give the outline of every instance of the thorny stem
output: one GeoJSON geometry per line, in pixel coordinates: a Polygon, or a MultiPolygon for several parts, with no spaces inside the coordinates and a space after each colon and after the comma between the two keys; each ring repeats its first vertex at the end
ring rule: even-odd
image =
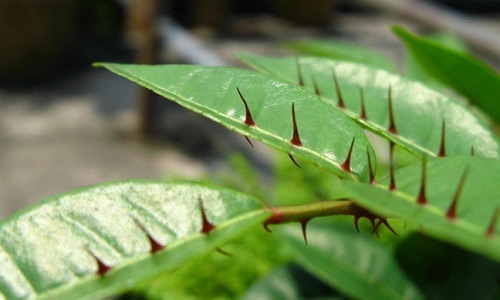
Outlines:
{"type": "Polygon", "coordinates": [[[363,217],[368,219],[372,225],[373,229],[372,233],[378,234],[378,229],[381,224],[385,225],[390,230],[397,235],[397,234],[390,226],[385,217],[374,214],[359,206],[353,201],[344,197],[343,199],[331,200],[323,201],[305,205],[289,206],[267,208],[273,213],[264,223],[264,227],[267,231],[271,230],[267,227],[272,224],[280,224],[292,222],[297,222],[301,223],[304,239],[307,244],[306,229],[307,222],[316,217],[340,215],[350,215],[354,217],[354,226],[359,233],[358,220],[363,217]]]}
{"type": "Polygon", "coordinates": [[[312,203],[311,204],[291,206],[284,206],[268,208],[274,213],[266,222],[266,224],[273,224],[293,222],[299,222],[317,217],[337,215],[356,215],[362,213],[363,209],[356,205],[353,201],[346,199],[340,199],[336,200],[330,200],[312,203]]]}

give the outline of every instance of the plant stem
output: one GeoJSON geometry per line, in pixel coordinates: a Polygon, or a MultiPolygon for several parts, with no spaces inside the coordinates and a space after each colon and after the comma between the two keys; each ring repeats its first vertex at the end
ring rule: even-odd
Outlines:
{"type": "Polygon", "coordinates": [[[357,206],[353,201],[346,199],[339,199],[337,200],[330,200],[312,203],[311,204],[292,206],[284,206],[268,208],[274,213],[266,222],[266,224],[273,224],[293,222],[300,222],[307,221],[315,217],[338,215],[360,215],[365,210],[357,206]]]}

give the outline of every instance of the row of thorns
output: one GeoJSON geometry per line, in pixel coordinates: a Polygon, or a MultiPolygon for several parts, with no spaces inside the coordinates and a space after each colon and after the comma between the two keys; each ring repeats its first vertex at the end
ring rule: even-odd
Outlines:
{"type": "MultiPolygon", "coordinates": [[[[398,235],[389,224],[386,217],[382,217],[372,213],[365,209],[353,204],[352,208],[349,213],[353,215],[355,228],[359,233],[359,218],[366,218],[370,221],[372,228],[372,234],[375,233],[378,237],[378,229],[382,224],[388,228],[393,234],[398,235]]],[[[457,204],[468,174],[467,169],[465,169],[461,177],[451,203],[444,216],[450,220],[456,219],[457,204]]],[[[427,159],[424,155],[422,161],[421,182],[419,193],[416,198],[416,203],[422,206],[428,205],[426,193],[426,171],[427,159]]],[[[289,142],[294,146],[299,147],[303,146],[300,136],[296,119],[295,106],[292,102],[292,114],[293,130],[292,137],[289,142]]],[[[208,234],[217,227],[209,221],[206,215],[201,199],[198,199],[201,214],[202,224],[200,231],[201,234],[208,234]]],[[[389,125],[387,129],[391,134],[397,135],[397,131],[393,113],[391,88],[389,85],[388,92],[388,105],[389,125]]],[[[165,247],[150,235],[151,234],[135,219],[136,224],[146,235],[150,243],[150,253],[154,254],[165,247]]],[[[245,107],[245,117],[244,124],[251,127],[257,126],[250,110],[247,102],[239,88],[236,89],[245,107]]],[[[390,161],[389,172],[390,178],[389,190],[393,191],[397,190],[394,175],[393,156],[394,142],[390,141],[389,155],[390,161]]],[[[89,254],[95,259],[98,267],[96,274],[103,276],[111,270],[113,267],[105,263],[92,252],[88,250],[89,254]]],[[[272,215],[263,223],[265,229],[270,232],[268,226],[272,224],[277,224],[284,223],[280,218],[280,213],[278,209],[274,208],[268,208],[272,211],[272,215]]],[[[332,74],[338,100],[338,107],[342,109],[346,109],[345,102],[340,89],[337,77],[333,69],[332,74]]],[[[345,172],[352,172],[351,167],[351,157],[355,141],[354,137],[351,143],[345,160],[340,166],[345,172]]],[[[486,231],[486,236],[493,237],[497,221],[500,216],[500,209],[496,209],[486,231]]],[[[445,144],[445,122],[443,118],[441,133],[441,138],[439,150],[436,156],[443,157],[446,155],[445,144]]],[[[363,91],[360,87],[361,110],[359,117],[363,120],[367,121],[367,117],[364,99],[363,91]]],[[[370,155],[367,149],[370,184],[376,185],[374,173],[372,167],[370,155]]],[[[310,219],[305,219],[300,221],[304,240],[307,245],[306,227],[310,219]]],[[[297,60],[298,80],[299,85],[305,86],[300,66],[297,60]]],[[[312,79],[315,95],[322,96],[317,83],[313,75],[312,79]]],[[[288,154],[293,163],[300,168],[300,166],[292,155],[288,154]]],[[[218,248],[217,249],[220,253],[228,255],[228,253],[218,248]]],[[[246,139],[253,148],[253,145],[249,138],[245,136],[246,139]]],[[[474,155],[474,150],[471,146],[471,155],[474,155]]]]}

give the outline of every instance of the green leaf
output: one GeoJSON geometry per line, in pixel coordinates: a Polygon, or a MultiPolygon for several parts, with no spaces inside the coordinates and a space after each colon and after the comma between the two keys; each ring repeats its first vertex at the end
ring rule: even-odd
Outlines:
{"type": "MultiPolygon", "coordinates": [[[[350,117],[366,128],[394,142],[404,148],[414,153],[435,156],[439,153],[443,120],[445,120],[446,155],[469,155],[472,146],[477,156],[500,158],[500,147],[494,135],[484,124],[465,107],[448,96],[431,89],[420,83],[383,70],[371,68],[363,65],[321,58],[307,57],[298,57],[306,88],[313,91],[313,75],[317,83],[323,100],[333,106],[338,106],[338,99],[332,73],[335,72],[346,107],[343,111],[350,117]],[[389,133],[388,87],[392,87],[393,110],[397,134],[389,133]],[[366,108],[367,120],[363,120],[360,116],[361,111],[360,88],[363,89],[366,108]]],[[[244,53],[239,53],[239,57],[253,68],[291,82],[297,82],[297,58],[267,58],[244,53]]]]}
{"type": "Polygon", "coordinates": [[[379,243],[372,236],[355,233],[352,224],[339,221],[323,222],[319,220],[311,222],[307,229],[309,244],[305,245],[299,228],[287,226],[284,231],[285,237],[293,251],[297,256],[297,261],[312,273],[350,297],[357,299],[422,299],[420,293],[413,284],[400,269],[389,248],[379,243]]]}
{"type": "Polygon", "coordinates": [[[265,220],[269,215],[259,200],[240,193],[220,188],[211,188],[191,183],[171,183],[134,181],[108,184],[87,188],[63,195],[47,199],[38,205],[17,214],[2,222],[0,226],[0,296],[12,299],[28,298],[53,299],[102,298],[130,288],[135,283],[168,270],[178,267],[184,262],[200,254],[214,249],[252,226],[265,220]],[[202,226],[201,204],[209,222],[217,227],[206,235],[199,232],[202,226]],[[98,274],[98,262],[93,256],[113,268],[102,276],[98,274]],[[166,248],[150,254],[151,243],[147,234],[166,248]]]}
{"type": "Polygon", "coordinates": [[[298,285],[295,279],[287,267],[281,267],[276,269],[262,279],[256,282],[240,299],[243,300],[251,300],[256,299],[263,300],[286,299],[290,300],[297,299],[301,299],[298,285]]]}
{"type": "Polygon", "coordinates": [[[343,181],[336,188],[343,190],[361,206],[375,213],[385,216],[402,218],[420,226],[426,234],[496,260],[500,262],[500,236],[497,229],[490,237],[487,233],[495,217],[495,211],[500,208],[500,190],[498,186],[498,174],[500,174],[500,160],[471,157],[452,157],[433,160],[427,164],[426,191],[427,205],[417,204],[416,200],[420,190],[421,180],[421,164],[414,165],[398,170],[395,174],[397,190],[391,191],[387,190],[385,181],[381,185],[353,184],[343,181]],[[465,171],[465,182],[457,203],[456,219],[449,219],[446,215],[465,171]]]}
{"type": "Polygon", "coordinates": [[[321,40],[314,40],[310,41],[293,41],[282,43],[288,48],[300,54],[305,55],[315,56],[348,61],[365,64],[374,67],[390,71],[395,71],[395,67],[392,61],[383,55],[375,51],[370,51],[356,44],[343,41],[321,40]]]}
{"type": "Polygon", "coordinates": [[[445,47],[429,39],[415,35],[399,27],[393,27],[393,30],[404,43],[414,58],[428,74],[448,85],[469,99],[472,103],[476,105],[487,114],[494,118],[495,122],[500,122],[500,75],[494,70],[478,59],[468,54],[445,47]]]}
{"type": "Polygon", "coordinates": [[[295,85],[276,80],[272,77],[246,70],[223,67],[204,67],[188,65],[163,65],[157,66],[110,64],[98,64],[161,95],[211,119],[222,124],[232,130],[266,143],[282,151],[301,158],[341,176],[368,181],[369,173],[367,166],[367,150],[374,159],[373,150],[362,130],[339,110],[319,100],[317,96],[295,85]],[[293,135],[292,104],[294,102],[299,133],[303,146],[294,146],[290,141],[293,135]],[[256,126],[245,125],[245,107],[237,91],[238,87],[248,104],[256,126]],[[352,173],[344,171],[340,166],[347,157],[351,142],[355,137],[355,144],[351,160],[352,173]]]}

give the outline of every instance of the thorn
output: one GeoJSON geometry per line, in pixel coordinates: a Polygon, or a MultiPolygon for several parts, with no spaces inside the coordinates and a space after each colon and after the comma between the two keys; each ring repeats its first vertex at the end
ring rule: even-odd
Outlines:
{"type": "Polygon", "coordinates": [[[269,232],[272,233],[268,226],[271,224],[277,224],[281,222],[282,217],[281,212],[274,208],[271,208],[272,214],[263,224],[264,229],[269,232]]]}
{"type": "Polygon", "coordinates": [[[441,134],[441,138],[439,151],[437,155],[439,156],[437,157],[442,157],[446,156],[445,141],[445,120],[443,117],[442,123],[441,134]]]}
{"type": "Polygon", "coordinates": [[[216,226],[209,222],[207,218],[203,204],[201,198],[198,198],[202,221],[202,227],[200,231],[200,233],[204,234],[208,234],[208,233],[216,228],[216,226]]]}
{"type": "Polygon", "coordinates": [[[291,144],[297,146],[302,146],[302,143],[299,134],[297,126],[296,117],[295,112],[294,103],[292,103],[292,110],[293,128],[293,135],[291,140],[290,141],[291,144]]]}
{"type": "Polygon", "coordinates": [[[456,219],[456,209],[458,201],[464,185],[465,185],[465,181],[468,173],[467,169],[465,169],[461,177],[459,182],[455,193],[451,204],[446,214],[446,217],[451,220],[456,219]]]}
{"type": "Polygon", "coordinates": [[[425,156],[424,155],[422,160],[421,175],[421,182],[419,194],[417,198],[417,203],[421,205],[423,205],[427,204],[426,191],[426,171],[427,157],[425,156]]]}
{"type": "Polygon", "coordinates": [[[150,243],[150,253],[153,254],[163,249],[164,249],[164,245],[160,244],[157,240],[155,240],[145,228],[136,218],[133,219],[136,224],[146,235],[150,243]]]}
{"type": "Polygon", "coordinates": [[[306,230],[307,224],[310,220],[311,219],[300,220],[301,228],[305,244],[308,245],[307,235],[306,230]]]}
{"type": "Polygon", "coordinates": [[[395,235],[399,237],[399,236],[392,227],[391,227],[386,218],[379,218],[379,220],[376,225],[375,231],[377,231],[380,225],[383,224],[395,235]]]}
{"type": "Polygon", "coordinates": [[[302,86],[304,86],[304,81],[302,73],[301,68],[299,61],[299,59],[300,58],[296,57],[296,63],[298,75],[298,84],[302,86]]]}
{"type": "Polygon", "coordinates": [[[360,95],[361,107],[360,118],[364,120],[367,120],[367,117],[365,104],[364,95],[362,87],[360,87],[360,95]]]}
{"type": "Polygon", "coordinates": [[[217,246],[216,251],[225,256],[233,256],[232,254],[223,250],[219,247],[218,248],[217,246]]]}
{"type": "Polygon", "coordinates": [[[354,222],[355,228],[358,233],[360,233],[359,226],[358,222],[359,223],[360,216],[358,215],[354,215],[354,222]]]}
{"type": "Polygon", "coordinates": [[[246,101],[243,96],[238,87],[237,86],[237,91],[240,97],[243,102],[245,107],[246,115],[244,123],[249,126],[254,126],[256,125],[252,117],[250,110],[246,101]]]}
{"type": "Polygon", "coordinates": [[[312,75],[312,80],[314,88],[314,91],[316,95],[320,96],[321,94],[316,80],[314,75],[312,75]]]}
{"type": "Polygon", "coordinates": [[[351,170],[350,166],[352,153],[355,141],[355,137],[353,137],[348,153],[345,161],[340,166],[341,168],[347,172],[351,172],[351,170]]]}
{"type": "Polygon", "coordinates": [[[93,253],[90,249],[86,249],[89,254],[94,258],[98,266],[98,268],[96,274],[100,276],[104,276],[107,273],[113,268],[105,263],[93,253]]]}
{"type": "Polygon", "coordinates": [[[389,158],[390,179],[390,183],[389,190],[391,191],[396,190],[395,176],[394,173],[394,153],[393,155],[394,149],[394,142],[390,141],[389,158]]]}
{"type": "Polygon", "coordinates": [[[288,156],[291,160],[298,168],[302,169],[301,167],[297,162],[294,157],[290,154],[288,154],[288,156]]]}
{"type": "Polygon", "coordinates": [[[371,217],[366,217],[370,222],[372,226],[372,234],[374,234],[375,233],[378,238],[379,236],[377,229],[377,225],[375,223],[375,217],[373,216],[369,216],[371,217]]]}
{"type": "Polygon", "coordinates": [[[486,231],[486,235],[487,237],[491,237],[494,235],[496,226],[498,219],[500,216],[500,210],[498,206],[495,210],[488,227],[486,231]]]}
{"type": "Polygon", "coordinates": [[[251,141],[248,136],[244,135],[244,136],[246,140],[251,146],[253,149],[254,147],[254,146],[252,142],[251,141]]]}
{"type": "Polygon", "coordinates": [[[344,99],[343,99],[339,85],[336,74],[334,69],[332,69],[332,73],[336,90],[337,95],[338,99],[338,106],[341,108],[345,108],[345,106],[344,99]]]}
{"type": "Polygon", "coordinates": [[[388,131],[394,134],[397,134],[397,132],[394,117],[392,99],[392,88],[393,87],[389,86],[388,91],[388,101],[389,119],[389,124],[388,131]]]}
{"type": "Polygon", "coordinates": [[[371,160],[370,153],[368,148],[366,148],[367,155],[368,161],[369,174],[370,178],[370,183],[371,185],[375,185],[376,181],[375,180],[375,174],[374,174],[372,165],[371,160]]]}
{"type": "Polygon", "coordinates": [[[470,153],[471,156],[474,156],[474,146],[471,146],[470,153]]]}

